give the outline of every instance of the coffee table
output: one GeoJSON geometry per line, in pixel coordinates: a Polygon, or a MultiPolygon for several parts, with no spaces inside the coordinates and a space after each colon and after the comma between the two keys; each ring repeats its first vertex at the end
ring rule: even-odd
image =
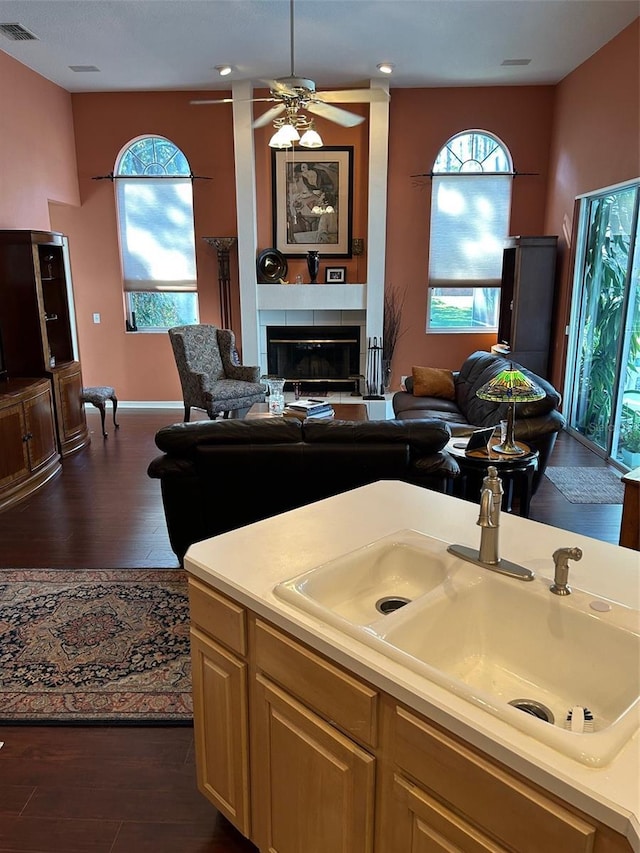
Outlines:
{"type": "Polygon", "coordinates": [[[459,465],[461,473],[459,480],[459,496],[479,503],[483,479],[490,465],[495,466],[504,486],[503,509],[511,512],[513,497],[519,497],[519,515],[529,518],[530,504],[534,474],[538,468],[538,451],[521,442],[514,442],[525,453],[517,456],[501,454],[491,450],[495,445],[500,443],[500,437],[491,437],[487,449],[466,451],[467,438],[453,437],[444,448],[455,457],[459,465]]]}
{"type": "MultiPolygon", "coordinates": [[[[357,421],[359,422],[368,421],[368,411],[365,403],[347,403],[335,404],[331,403],[332,407],[335,413],[333,417],[328,419],[337,420],[357,421]]],[[[247,414],[245,415],[245,419],[260,419],[272,417],[280,417],[270,413],[268,407],[268,403],[254,403],[247,414]]],[[[320,420],[324,418],[317,417],[312,420],[320,420]]],[[[289,417],[295,417],[298,415],[285,415],[289,417]]]]}

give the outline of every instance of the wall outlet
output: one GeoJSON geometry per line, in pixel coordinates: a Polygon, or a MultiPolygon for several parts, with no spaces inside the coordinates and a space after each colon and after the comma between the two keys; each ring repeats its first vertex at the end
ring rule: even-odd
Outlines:
{"type": "Polygon", "coordinates": [[[100,324],[101,322],[101,317],[100,313],[93,313],[93,320],[94,324],[100,324]]]}

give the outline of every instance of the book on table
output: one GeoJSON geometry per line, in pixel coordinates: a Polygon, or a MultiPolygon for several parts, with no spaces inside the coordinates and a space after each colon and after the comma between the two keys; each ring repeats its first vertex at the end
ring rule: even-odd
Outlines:
{"type": "Polygon", "coordinates": [[[334,416],[335,412],[331,406],[322,407],[321,409],[312,411],[311,412],[300,409],[296,409],[290,406],[284,409],[284,413],[285,417],[296,417],[302,420],[309,418],[330,418],[334,416]]]}
{"type": "Polygon", "coordinates": [[[297,411],[305,412],[308,415],[323,412],[333,412],[332,406],[328,401],[313,399],[300,399],[288,403],[287,408],[297,411]]]}

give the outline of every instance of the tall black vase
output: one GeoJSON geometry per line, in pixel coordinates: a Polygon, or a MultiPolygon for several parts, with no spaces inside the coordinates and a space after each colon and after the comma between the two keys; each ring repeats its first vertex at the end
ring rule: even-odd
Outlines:
{"type": "Polygon", "coordinates": [[[319,270],[319,266],[320,260],[318,251],[312,250],[307,251],[307,265],[310,277],[310,283],[314,284],[317,283],[317,278],[319,270]]]}

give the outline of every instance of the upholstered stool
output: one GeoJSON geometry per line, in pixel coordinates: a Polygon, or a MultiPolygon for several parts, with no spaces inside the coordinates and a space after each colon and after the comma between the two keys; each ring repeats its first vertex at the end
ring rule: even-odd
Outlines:
{"type": "Polygon", "coordinates": [[[113,420],[114,426],[117,430],[120,426],[116,421],[116,414],[118,401],[113,387],[107,386],[100,386],[96,387],[87,387],[82,389],[80,398],[83,403],[90,403],[100,410],[101,417],[101,421],[103,437],[107,439],[107,433],[105,429],[105,404],[107,400],[111,400],[113,405],[113,420]]]}

